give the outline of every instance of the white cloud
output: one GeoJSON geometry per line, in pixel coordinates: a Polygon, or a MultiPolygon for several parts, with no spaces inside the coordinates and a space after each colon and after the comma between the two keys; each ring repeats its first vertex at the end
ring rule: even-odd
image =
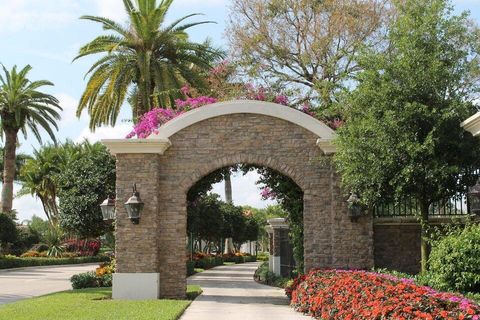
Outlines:
{"type": "Polygon", "coordinates": [[[125,21],[127,17],[125,11],[125,9],[122,0],[97,0],[97,8],[98,16],[105,17],[117,21],[125,21]]]}
{"type": "MultiPolygon", "coordinates": [[[[72,96],[66,93],[59,93],[54,95],[59,101],[60,106],[62,107],[61,118],[61,125],[67,125],[74,121],[78,121],[78,118],[76,116],[76,112],[78,104],[78,100],[72,96]]],[[[82,120],[87,117],[84,112],[82,115],[82,120]]]]}
{"type": "Polygon", "coordinates": [[[57,28],[62,25],[73,22],[77,19],[78,3],[74,1],[42,0],[10,0],[2,2],[0,13],[0,32],[15,32],[29,30],[41,30],[49,28],[57,28]]]}
{"type": "Polygon", "coordinates": [[[132,125],[127,123],[122,123],[117,125],[114,127],[109,127],[105,126],[98,128],[93,132],[87,127],[83,129],[79,136],[75,140],[76,142],[80,142],[86,139],[93,143],[98,141],[102,139],[123,139],[128,133],[132,131],[132,125]]]}

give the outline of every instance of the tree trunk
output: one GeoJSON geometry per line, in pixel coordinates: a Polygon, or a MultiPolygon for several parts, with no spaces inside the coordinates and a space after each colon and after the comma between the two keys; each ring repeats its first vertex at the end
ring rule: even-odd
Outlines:
{"type": "Polygon", "coordinates": [[[11,213],[12,209],[13,197],[13,184],[15,173],[16,146],[17,138],[17,134],[18,130],[8,128],[4,129],[5,136],[4,159],[3,183],[2,188],[2,212],[7,213],[11,213]]]}
{"type": "MultiPolygon", "coordinates": [[[[225,175],[224,179],[225,183],[225,198],[227,203],[233,203],[232,190],[231,176],[229,171],[229,173],[225,175]]],[[[225,253],[229,254],[230,253],[234,253],[235,249],[233,244],[233,240],[232,238],[229,238],[225,239],[225,253]]]]}
{"type": "Polygon", "coordinates": [[[429,203],[423,200],[420,205],[421,207],[420,225],[421,227],[421,241],[420,245],[421,249],[421,273],[424,274],[427,272],[428,266],[429,250],[427,241],[428,239],[428,229],[429,223],[428,219],[429,207],[429,203]]]}

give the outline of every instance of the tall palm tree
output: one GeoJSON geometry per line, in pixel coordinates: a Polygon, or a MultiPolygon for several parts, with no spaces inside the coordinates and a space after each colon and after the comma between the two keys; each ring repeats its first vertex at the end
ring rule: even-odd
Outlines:
{"type": "Polygon", "coordinates": [[[127,98],[132,108],[132,117],[134,121],[154,106],[172,106],[174,99],[182,96],[181,88],[186,84],[196,88],[204,89],[208,85],[204,77],[214,61],[222,57],[221,51],[213,48],[208,42],[198,43],[189,41],[186,30],[194,26],[213,22],[207,21],[183,24],[183,21],[199,14],[190,14],[175,21],[167,26],[163,26],[165,18],[173,0],[161,0],[158,4],[156,0],[123,0],[129,22],[126,26],[103,17],[84,16],[80,18],[100,23],[109,34],[99,36],[81,48],[78,55],[74,60],[84,56],[101,53],[107,54],[93,64],[87,73],[90,77],[77,109],[78,117],[86,107],[90,116],[90,128],[92,129],[103,124],[115,125],[122,104],[127,98]]]}
{"type": "Polygon", "coordinates": [[[34,135],[37,140],[41,142],[40,127],[50,136],[53,141],[56,141],[52,126],[58,130],[56,122],[61,118],[57,110],[62,110],[57,99],[53,96],[39,91],[41,87],[54,85],[50,82],[45,80],[31,81],[27,78],[28,73],[32,67],[28,65],[18,72],[15,65],[10,72],[3,66],[3,75],[0,75],[0,131],[5,141],[4,150],[4,157],[3,180],[1,199],[1,206],[2,212],[10,212],[12,209],[13,193],[13,182],[15,174],[16,151],[18,134],[20,131],[26,138],[28,129],[34,135]]]}
{"type": "MultiPolygon", "coordinates": [[[[26,161],[31,158],[31,156],[23,153],[18,153],[16,154],[15,165],[15,171],[14,180],[16,181],[20,181],[21,179],[19,174],[26,161]]],[[[4,158],[4,148],[0,146],[0,178],[3,182],[3,178],[4,158]]]]}

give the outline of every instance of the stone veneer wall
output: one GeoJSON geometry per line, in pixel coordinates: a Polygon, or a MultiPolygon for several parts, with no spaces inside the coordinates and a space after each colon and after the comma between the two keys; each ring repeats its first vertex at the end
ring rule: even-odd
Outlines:
{"type": "Polygon", "coordinates": [[[239,163],[244,163],[269,167],[291,177],[304,191],[304,210],[305,264],[306,270],[313,268],[373,268],[373,229],[371,217],[363,217],[352,223],[348,217],[345,198],[339,186],[339,178],[327,161],[321,162],[322,152],[316,145],[317,136],[298,125],[273,117],[251,114],[230,114],[198,122],[178,132],[169,138],[173,145],[162,155],[136,154],[122,154],[117,156],[117,203],[118,216],[116,248],[118,271],[126,273],[143,272],[160,272],[160,293],[162,297],[181,297],[185,296],[186,278],[186,193],[195,182],[214,170],[239,163]],[[145,208],[139,225],[132,225],[127,218],[122,204],[129,198],[133,181],[137,183],[139,191],[145,203],[145,208]]]}
{"type": "Polygon", "coordinates": [[[374,251],[375,267],[380,268],[385,268],[413,274],[420,272],[420,242],[421,238],[420,227],[418,224],[374,224],[374,251]]]}

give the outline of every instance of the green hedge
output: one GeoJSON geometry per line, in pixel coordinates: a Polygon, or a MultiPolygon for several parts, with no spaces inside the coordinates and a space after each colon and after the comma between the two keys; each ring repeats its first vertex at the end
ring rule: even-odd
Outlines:
{"type": "Polygon", "coordinates": [[[231,262],[237,264],[251,262],[255,262],[257,261],[256,256],[235,256],[231,257],[228,257],[224,258],[224,262],[231,262]]]}
{"type": "Polygon", "coordinates": [[[187,261],[186,266],[187,264],[187,276],[190,276],[194,274],[195,272],[195,261],[187,261]]]}
{"type": "Polygon", "coordinates": [[[199,260],[195,260],[195,268],[207,269],[214,268],[212,267],[223,265],[224,261],[225,260],[221,257],[206,257],[199,260]]]}
{"type": "Polygon", "coordinates": [[[70,280],[72,284],[72,288],[75,289],[93,288],[98,287],[112,287],[112,274],[108,274],[97,276],[95,272],[91,271],[92,272],[88,272],[77,274],[72,276],[70,280]]]}
{"type": "Polygon", "coordinates": [[[87,257],[61,258],[18,258],[20,257],[12,258],[0,258],[0,269],[18,268],[23,267],[37,266],[58,265],[80,264],[84,263],[105,262],[110,261],[110,258],[106,256],[89,256],[87,257]]]}

